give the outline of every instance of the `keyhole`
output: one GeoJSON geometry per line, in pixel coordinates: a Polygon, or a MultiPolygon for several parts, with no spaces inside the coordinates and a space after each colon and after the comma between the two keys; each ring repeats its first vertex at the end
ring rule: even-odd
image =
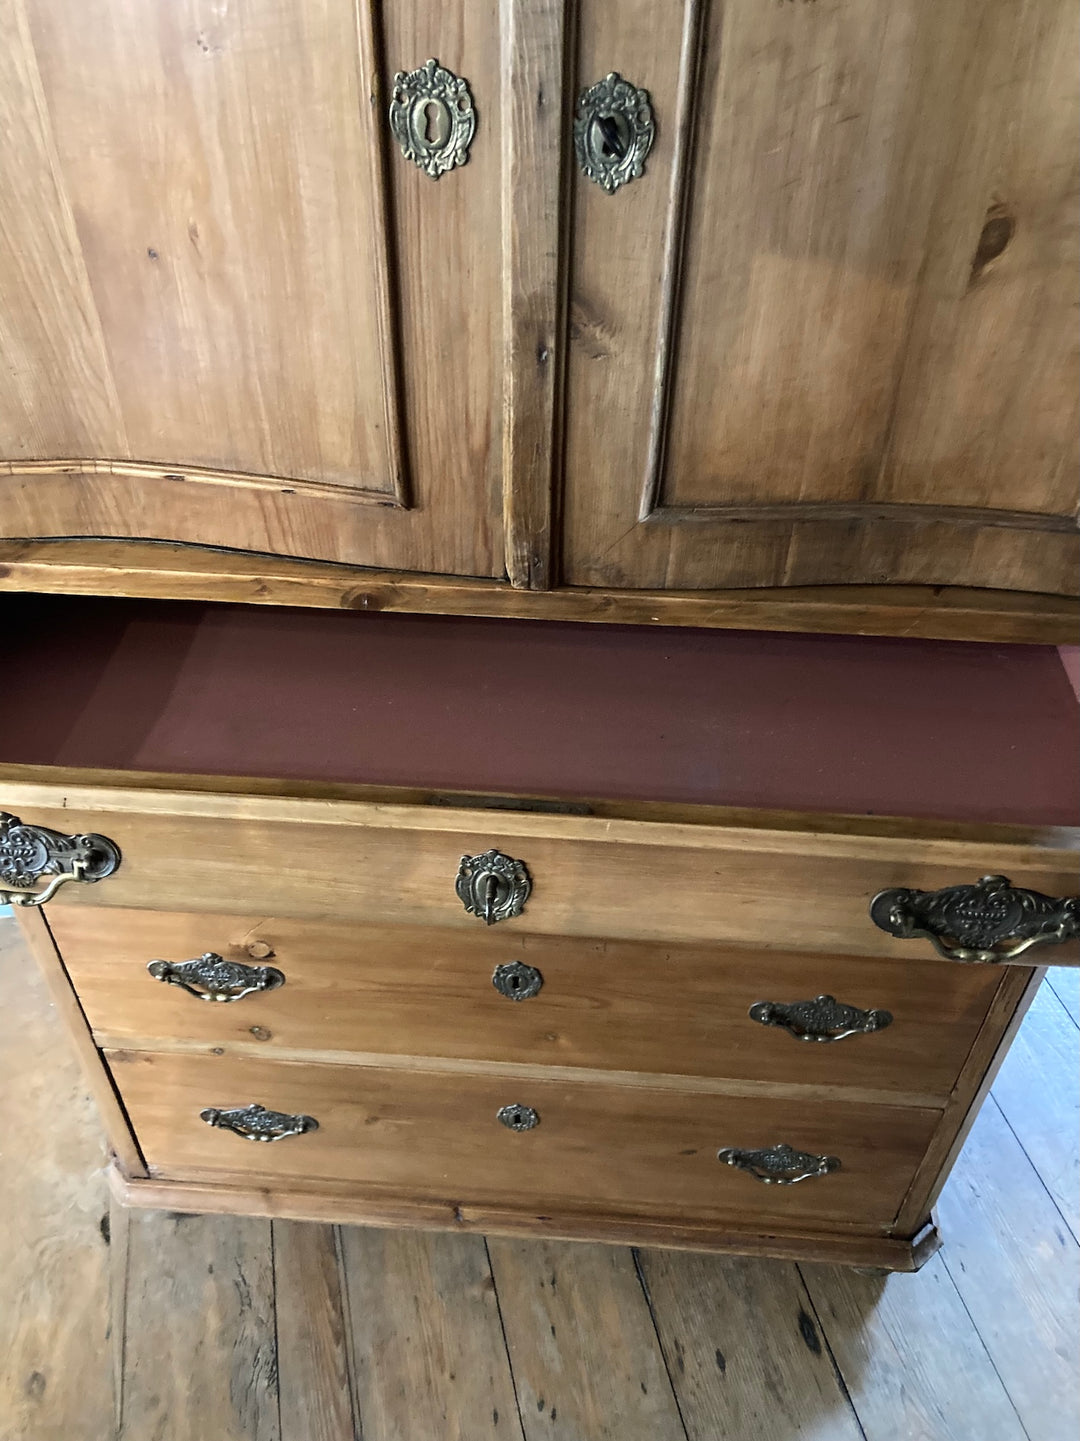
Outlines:
{"type": "Polygon", "coordinates": [[[414,124],[423,144],[434,149],[441,148],[447,141],[451,126],[450,114],[446,105],[440,100],[429,98],[421,103],[414,115],[414,124]]]}

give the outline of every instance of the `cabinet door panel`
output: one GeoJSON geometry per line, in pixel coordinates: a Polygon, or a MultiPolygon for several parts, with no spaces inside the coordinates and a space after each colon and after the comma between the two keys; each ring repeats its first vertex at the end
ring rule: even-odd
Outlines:
{"type": "Polygon", "coordinates": [[[162,6],[154,0],[0,0],[6,51],[0,108],[13,139],[0,154],[3,185],[19,199],[0,235],[0,334],[15,362],[0,372],[0,482],[5,533],[138,535],[400,567],[495,573],[498,525],[488,453],[495,387],[490,352],[497,315],[497,145],[437,183],[403,158],[391,140],[386,114],[387,71],[411,70],[433,55],[470,79],[494,134],[498,79],[496,22],[462,0],[430,18],[420,3],[395,7],[390,35],[381,36],[374,1],[235,0],[228,7],[192,0],[162,6]],[[460,349],[476,350],[468,371],[454,359],[460,349]],[[462,314],[470,316],[474,345],[464,346],[462,314]]]}
{"type": "Polygon", "coordinates": [[[666,8],[635,0],[613,8],[586,0],[580,21],[579,80],[585,85],[613,68],[651,92],[659,133],[644,176],[611,197],[579,176],[575,185],[567,412],[567,577],[575,583],[686,586],[910,582],[1072,590],[1075,551],[1072,439],[1075,430],[1072,232],[1072,88],[1065,61],[1076,20],[1058,0],[989,8],[969,0],[841,0],[833,5],[684,0],[680,27],[666,8]]]}

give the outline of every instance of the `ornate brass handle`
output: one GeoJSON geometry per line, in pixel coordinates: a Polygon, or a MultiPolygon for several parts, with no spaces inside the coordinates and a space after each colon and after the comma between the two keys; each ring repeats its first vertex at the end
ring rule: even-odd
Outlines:
{"type": "Polygon", "coordinates": [[[911,889],[892,889],[879,892],[870,903],[869,916],[880,929],[900,939],[928,938],[940,955],[949,960],[973,963],[1008,963],[1035,946],[1060,943],[1080,937],[1080,897],[1054,898],[1032,890],[1015,887],[1004,876],[985,876],[973,884],[954,886],[931,892],[911,889]]]}
{"type": "Polygon", "coordinates": [[[217,953],[208,952],[197,958],[179,963],[155,960],[148,963],[147,970],[157,980],[175,985],[192,995],[206,1001],[227,1003],[239,1000],[253,993],[268,991],[284,985],[285,977],[281,970],[267,966],[252,966],[226,960],[217,953]]]}
{"type": "Polygon", "coordinates": [[[820,995],[814,999],[788,1003],[761,1001],[751,1006],[748,1014],[751,1019],[763,1025],[780,1026],[798,1040],[826,1043],[837,1041],[854,1035],[874,1033],[890,1025],[894,1017],[886,1010],[864,1010],[838,1001],[830,995],[820,995]]]}
{"type": "Polygon", "coordinates": [[[247,1106],[228,1108],[207,1108],[200,1112],[200,1119],[214,1127],[230,1131],[243,1138],[259,1142],[272,1142],[291,1136],[307,1133],[318,1129],[318,1122],[311,1116],[300,1114],[289,1114],[267,1109],[256,1102],[247,1106]]]}
{"type": "Polygon", "coordinates": [[[455,884],[456,893],[467,911],[479,917],[488,925],[520,915],[531,892],[532,884],[528,870],[524,863],[507,856],[494,848],[478,856],[463,855],[455,884]]]}
{"type": "Polygon", "coordinates": [[[766,1185],[790,1185],[829,1174],[842,1168],[839,1158],[826,1155],[817,1155],[796,1150],[785,1143],[779,1143],[771,1147],[757,1150],[725,1148],[718,1151],[718,1160],[743,1170],[766,1185]]]}
{"type": "Polygon", "coordinates": [[[94,883],[114,873],[121,863],[120,851],[113,842],[98,834],[67,835],[44,827],[24,824],[14,815],[0,811],[0,903],[16,906],[40,906],[50,900],[63,885],[73,881],[94,883]],[[32,889],[43,877],[51,877],[42,890],[32,889]]]}

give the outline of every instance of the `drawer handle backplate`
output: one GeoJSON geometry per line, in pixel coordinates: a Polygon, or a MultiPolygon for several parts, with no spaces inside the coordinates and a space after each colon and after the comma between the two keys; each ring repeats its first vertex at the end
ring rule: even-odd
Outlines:
{"type": "Polygon", "coordinates": [[[157,980],[175,985],[192,995],[209,1002],[234,1002],[254,993],[272,990],[285,984],[285,976],[279,969],[267,966],[253,966],[227,960],[217,953],[208,952],[197,958],[178,963],[161,960],[151,961],[147,967],[149,974],[157,980]]]}
{"type": "Polygon", "coordinates": [[[319,1125],[316,1119],[308,1115],[284,1113],[268,1109],[256,1102],[243,1107],[203,1109],[200,1113],[200,1119],[214,1127],[230,1131],[243,1138],[259,1142],[273,1142],[284,1138],[317,1130],[319,1125]]]}
{"type": "Polygon", "coordinates": [[[748,1014],[751,1019],[763,1025],[781,1027],[798,1040],[826,1043],[838,1041],[854,1035],[874,1033],[891,1024],[893,1017],[887,1010],[864,1010],[838,1001],[830,995],[820,995],[814,999],[788,1003],[761,1001],[751,1006],[748,1014]]]}
{"type": "Polygon", "coordinates": [[[1007,963],[1033,947],[1064,942],[1080,938],[1080,897],[1054,898],[1035,891],[1016,887],[1005,877],[990,875],[970,884],[950,887],[931,892],[912,889],[892,889],[879,892],[870,903],[870,917],[879,928],[900,939],[928,938],[940,955],[949,960],[972,963],[1007,963]]]}
{"type": "Polygon", "coordinates": [[[491,849],[478,856],[462,856],[454,889],[467,912],[481,918],[488,925],[521,915],[533,885],[528,870],[523,862],[507,856],[496,849],[491,849]]]}
{"type": "Polygon", "coordinates": [[[47,902],[67,882],[93,883],[112,875],[122,862],[119,848],[109,839],[95,833],[68,835],[44,827],[24,824],[14,815],[0,811],[0,903],[16,906],[39,906],[47,902]],[[43,889],[33,889],[45,877],[50,877],[43,889]]]}
{"type": "Polygon", "coordinates": [[[784,1142],[768,1148],[760,1149],[723,1148],[718,1153],[718,1160],[743,1170],[766,1185],[790,1185],[829,1174],[842,1168],[840,1160],[833,1156],[812,1154],[797,1150],[784,1142]]]}

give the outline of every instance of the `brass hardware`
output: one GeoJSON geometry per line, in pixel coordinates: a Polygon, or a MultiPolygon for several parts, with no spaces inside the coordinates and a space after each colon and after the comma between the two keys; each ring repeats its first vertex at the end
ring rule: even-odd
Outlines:
{"type": "Polygon", "coordinates": [[[466,855],[462,857],[455,885],[456,892],[468,913],[478,916],[488,925],[520,915],[531,892],[532,884],[527,868],[523,862],[510,858],[494,848],[476,857],[466,855]]]}
{"type": "Polygon", "coordinates": [[[53,897],[62,885],[72,881],[94,883],[114,873],[121,863],[119,848],[104,836],[93,834],[66,835],[44,827],[23,824],[15,815],[0,811],[0,903],[16,906],[40,906],[53,897]],[[42,890],[31,889],[45,876],[52,877],[42,890]]]}
{"type": "Polygon", "coordinates": [[[790,1185],[837,1171],[842,1167],[838,1157],[813,1154],[795,1150],[784,1142],[771,1147],[757,1150],[725,1148],[718,1152],[718,1160],[743,1170],[765,1184],[790,1185]]]}
{"type": "Polygon", "coordinates": [[[503,996],[515,1001],[523,1001],[538,994],[543,984],[543,979],[539,970],[524,963],[515,961],[497,966],[492,977],[492,982],[496,990],[503,996]]]}
{"type": "Polygon", "coordinates": [[[200,1112],[200,1119],[214,1127],[230,1131],[243,1138],[259,1142],[273,1142],[287,1137],[317,1130],[318,1122],[312,1117],[301,1114],[292,1115],[267,1109],[256,1102],[244,1107],[224,1108],[209,1108],[200,1112]]]}
{"type": "Polygon", "coordinates": [[[1064,942],[1080,937],[1080,897],[1052,898],[1036,891],[1015,887],[1004,876],[984,876],[977,883],[950,887],[932,892],[910,889],[892,889],[879,892],[870,903],[869,916],[881,930],[901,939],[925,937],[946,960],[975,963],[1009,962],[1033,947],[1064,942]]]}
{"type": "Polygon", "coordinates": [[[456,166],[465,165],[476,125],[476,112],[467,82],[430,58],[424,66],[408,73],[400,71],[395,75],[389,112],[390,125],[405,158],[412,161],[434,180],[456,166]]]}
{"type": "Polygon", "coordinates": [[[833,996],[821,995],[814,999],[787,1003],[760,1001],[751,1006],[748,1014],[751,1019],[763,1025],[780,1027],[799,1040],[814,1042],[833,1042],[858,1034],[868,1034],[886,1028],[894,1019],[887,1010],[865,1010],[839,1002],[833,996]]]}
{"type": "Polygon", "coordinates": [[[209,952],[197,958],[179,963],[155,960],[148,964],[147,971],[157,980],[176,985],[190,994],[206,1001],[227,1003],[239,1000],[253,993],[268,991],[284,985],[285,977],[281,971],[269,966],[256,967],[226,960],[217,953],[209,952]]]}
{"type": "Polygon", "coordinates": [[[539,1123],[540,1118],[537,1112],[529,1106],[518,1104],[514,1104],[501,1107],[497,1113],[497,1120],[507,1128],[516,1132],[524,1132],[535,1128],[539,1123]]]}
{"type": "Polygon", "coordinates": [[[581,93],[573,129],[576,158],[583,175],[599,184],[609,194],[643,174],[645,160],[654,142],[656,130],[649,93],[634,86],[613,72],[581,93]]]}

